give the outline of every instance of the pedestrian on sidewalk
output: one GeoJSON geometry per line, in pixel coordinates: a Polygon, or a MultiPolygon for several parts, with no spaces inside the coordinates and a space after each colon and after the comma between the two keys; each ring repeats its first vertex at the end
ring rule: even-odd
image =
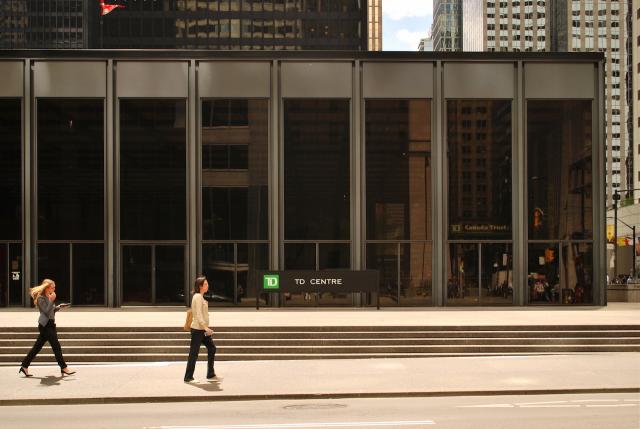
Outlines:
{"type": "Polygon", "coordinates": [[[56,296],[55,291],[56,286],[54,281],[46,278],[41,284],[30,289],[30,295],[34,302],[40,313],[38,323],[39,334],[34,345],[22,362],[19,374],[21,373],[26,377],[31,377],[28,368],[33,360],[40,351],[46,342],[49,342],[61,371],[62,376],[75,374],[75,371],[70,370],[64,360],[60,344],[57,335],[55,320],[55,313],[64,308],[70,305],[66,304],[55,305],[56,296]]]}
{"type": "Polygon", "coordinates": [[[208,292],[209,286],[206,277],[200,276],[195,281],[191,306],[192,315],[193,319],[190,330],[191,335],[190,350],[184,380],[186,383],[194,381],[194,372],[200,348],[203,343],[207,349],[207,379],[211,379],[216,377],[214,369],[214,360],[216,351],[216,347],[212,340],[213,331],[209,327],[208,301],[203,296],[208,292]]]}

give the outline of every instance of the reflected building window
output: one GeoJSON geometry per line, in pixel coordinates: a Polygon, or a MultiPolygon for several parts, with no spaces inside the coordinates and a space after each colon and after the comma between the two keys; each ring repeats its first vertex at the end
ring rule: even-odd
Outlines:
{"type": "MultiPolygon", "coordinates": [[[[268,241],[269,237],[268,169],[269,103],[267,99],[218,99],[202,101],[201,131],[202,151],[202,261],[204,274],[208,277],[210,285],[209,301],[215,305],[235,304],[246,305],[255,305],[257,278],[257,270],[269,269],[268,241]]],[[[266,297],[261,296],[264,305],[266,297]]]]}
{"type": "Polygon", "coordinates": [[[365,105],[366,161],[366,190],[367,268],[380,270],[381,305],[428,305],[431,301],[432,273],[432,257],[431,132],[431,104],[429,100],[367,100],[365,105]]]}
{"type": "Polygon", "coordinates": [[[527,175],[528,243],[529,302],[547,304],[587,304],[593,302],[593,198],[592,163],[592,102],[588,100],[560,100],[556,101],[527,101],[527,175]]]}

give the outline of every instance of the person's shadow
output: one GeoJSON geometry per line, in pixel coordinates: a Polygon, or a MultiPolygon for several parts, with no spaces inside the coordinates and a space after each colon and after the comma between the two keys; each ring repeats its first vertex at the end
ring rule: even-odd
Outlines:
{"type": "Polygon", "coordinates": [[[67,377],[66,379],[62,376],[46,376],[44,377],[33,377],[33,379],[40,380],[40,386],[47,387],[53,386],[57,386],[61,385],[61,381],[64,379],[65,382],[73,380],[67,377]]]}
{"type": "Polygon", "coordinates": [[[203,390],[207,392],[217,392],[222,391],[221,385],[222,379],[217,377],[215,379],[207,380],[203,382],[195,383],[188,383],[189,386],[196,387],[203,390]]]}

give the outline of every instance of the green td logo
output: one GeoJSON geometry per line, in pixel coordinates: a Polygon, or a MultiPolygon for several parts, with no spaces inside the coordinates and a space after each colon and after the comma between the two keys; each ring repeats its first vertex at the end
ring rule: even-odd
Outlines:
{"type": "Polygon", "coordinates": [[[263,275],[263,288],[266,289],[279,289],[279,275],[275,274],[271,274],[269,275],[263,275]]]}

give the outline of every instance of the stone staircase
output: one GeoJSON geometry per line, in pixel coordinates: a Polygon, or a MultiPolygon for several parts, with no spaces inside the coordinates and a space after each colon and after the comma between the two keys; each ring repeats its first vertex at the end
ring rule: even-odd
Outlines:
{"type": "MultiPolygon", "coordinates": [[[[640,352],[640,325],[585,326],[417,326],[311,327],[219,328],[215,330],[214,340],[218,348],[216,360],[330,359],[510,355],[628,352],[640,352]]],[[[83,363],[98,362],[105,363],[185,361],[188,354],[189,335],[178,328],[63,328],[58,330],[65,358],[68,363],[83,363]]],[[[17,365],[30,349],[37,335],[35,328],[8,328],[0,334],[0,365],[17,365]]],[[[34,363],[55,363],[51,348],[47,344],[34,363]]],[[[203,347],[200,356],[201,361],[207,357],[203,347]]]]}

